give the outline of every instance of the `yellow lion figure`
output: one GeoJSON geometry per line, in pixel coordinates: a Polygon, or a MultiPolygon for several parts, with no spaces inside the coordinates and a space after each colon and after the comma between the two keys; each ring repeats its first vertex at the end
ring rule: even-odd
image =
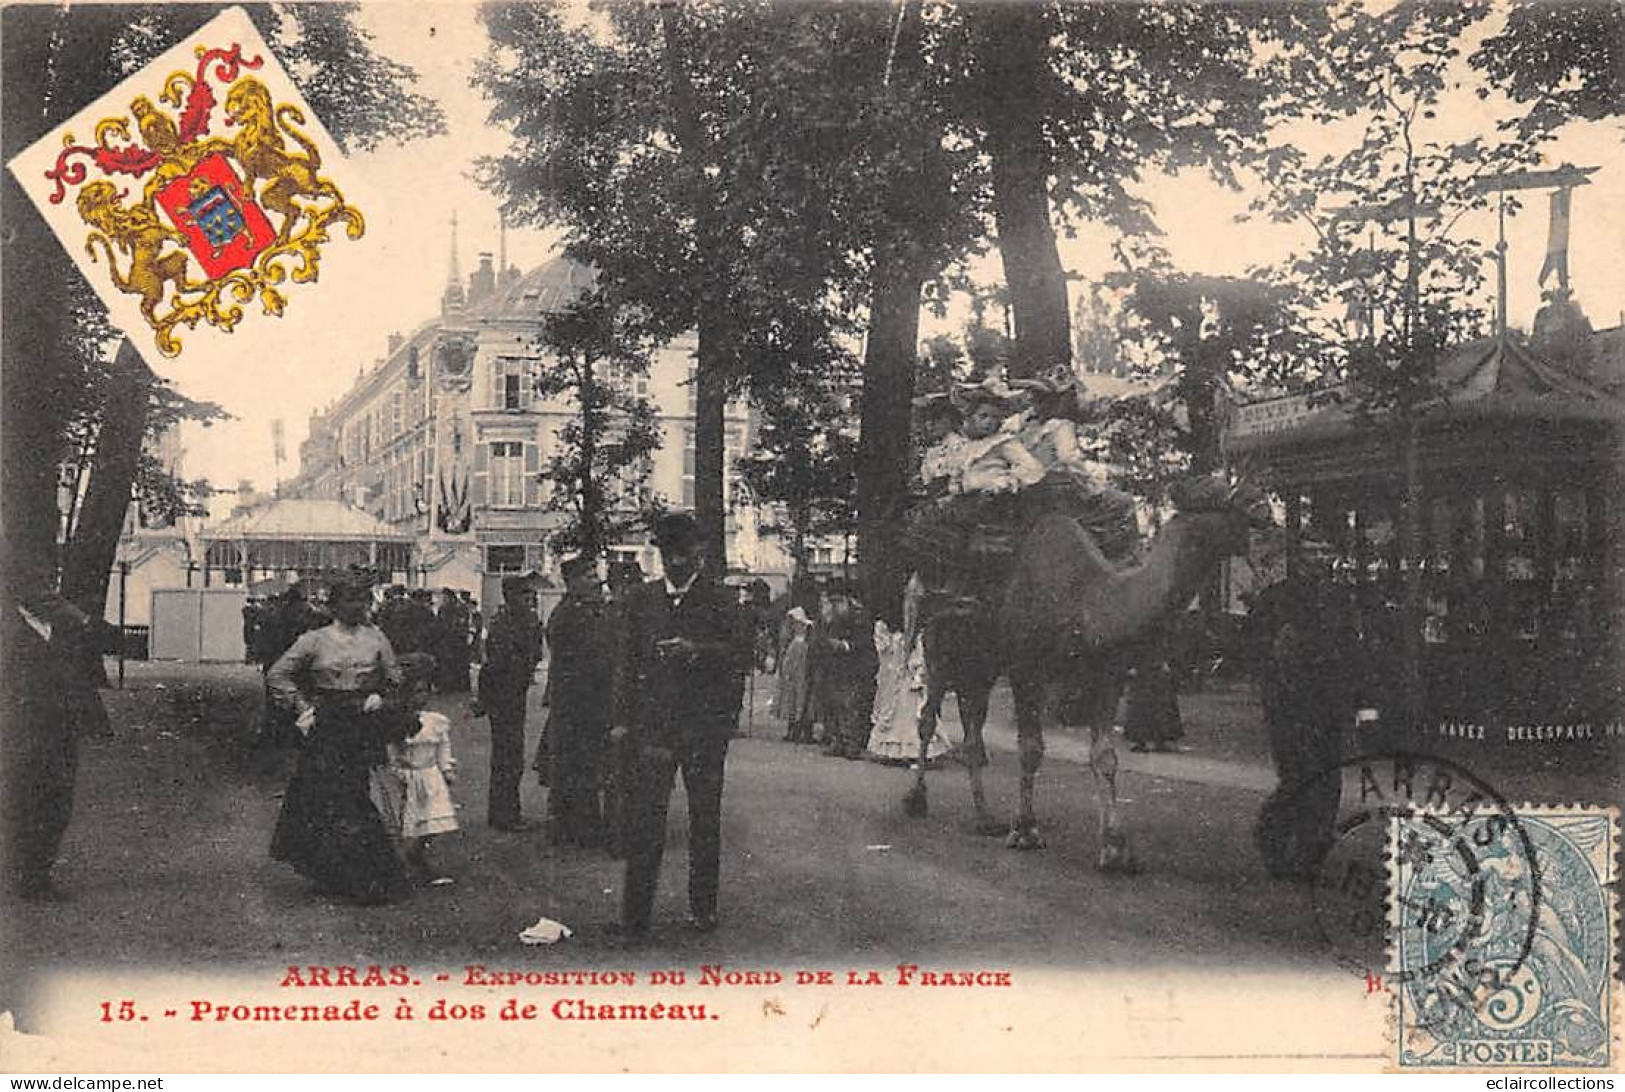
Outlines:
{"type": "Polygon", "coordinates": [[[270,183],[256,195],[264,208],[283,214],[277,241],[286,243],[302,210],[294,202],[295,196],[333,198],[341,207],[344,200],[335,185],[317,174],[322,164],[317,146],[292,126],[305,123],[304,115],[294,106],[285,104],[274,108],[268,88],[251,77],[243,77],[234,84],[225,100],[225,112],[238,130],[232,144],[233,153],[246,172],[250,193],[260,179],[270,183]],[[304,150],[304,155],[289,151],[278,127],[278,123],[304,150]]]}
{"type": "Polygon", "coordinates": [[[122,292],[141,296],[140,312],[155,327],[162,328],[168,320],[157,317],[157,306],[163,301],[165,284],[173,284],[177,292],[203,287],[187,277],[189,261],[185,236],[163,224],[151,209],[141,205],[125,207],[113,183],[99,179],[84,186],[75,202],[81,218],[94,229],[86,241],[86,250],[95,261],[97,244],[103,248],[113,281],[122,292]],[[114,254],[115,245],[132,259],[127,273],[120,273],[114,254]],[[183,249],[164,252],[166,242],[178,242],[183,249]]]}

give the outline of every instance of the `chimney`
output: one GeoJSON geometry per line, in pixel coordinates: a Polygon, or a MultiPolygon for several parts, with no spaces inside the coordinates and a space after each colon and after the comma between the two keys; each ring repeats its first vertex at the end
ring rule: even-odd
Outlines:
{"type": "Polygon", "coordinates": [[[468,295],[468,304],[472,306],[494,295],[496,284],[496,276],[493,264],[493,256],[488,252],[483,252],[478,255],[479,265],[476,271],[471,274],[468,295]]]}
{"type": "Polygon", "coordinates": [[[499,240],[498,273],[500,287],[505,291],[520,279],[520,273],[517,268],[509,264],[506,234],[507,225],[505,215],[500,215],[499,220],[499,240]]]}
{"type": "Polygon", "coordinates": [[[387,356],[393,356],[401,348],[404,343],[404,336],[398,332],[393,332],[388,335],[387,342],[387,356]]]}

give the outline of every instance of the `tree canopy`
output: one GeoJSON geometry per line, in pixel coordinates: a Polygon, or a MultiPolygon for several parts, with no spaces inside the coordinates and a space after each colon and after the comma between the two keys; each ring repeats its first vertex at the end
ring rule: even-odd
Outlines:
{"type": "Polygon", "coordinates": [[[543,507],[564,517],[549,539],[554,550],[596,557],[644,518],[651,500],[646,493],[650,454],[660,445],[661,433],[653,404],[635,393],[635,378],[647,374],[649,362],[646,344],[627,332],[624,314],[614,311],[596,290],[544,321],[538,345],[542,352],[535,392],[539,397],[567,402],[574,412],[557,431],[558,444],[541,476],[548,487],[543,507]]]}
{"type": "Polygon", "coordinates": [[[1550,129],[1575,119],[1596,120],[1625,116],[1625,6],[1605,0],[1515,0],[1502,31],[1486,39],[1471,57],[1472,63],[1489,77],[1493,84],[1518,102],[1533,104],[1525,124],[1550,129]]]}

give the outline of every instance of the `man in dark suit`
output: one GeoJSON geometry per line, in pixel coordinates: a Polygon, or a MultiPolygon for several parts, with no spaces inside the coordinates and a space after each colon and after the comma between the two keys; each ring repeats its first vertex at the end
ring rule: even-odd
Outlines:
{"type": "Polygon", "coordinates": [[[813,639],[817,646],[819,698],[817,702],[826,723],[825,754],[855,760],[864,758],[872,728],[872,713],[879,666],[871,617],[856,598],[842,591],[829,596],[813,639]]]}
{"type": "Polygon", "coordinates": [[[4,820],[5,880],[8,893],[28,900],[53,900],[60,897],[50,874],[70,819],[78,762],[78,738],[86,704],[101,700],[84,683],[83,661],[94,623],[69,601],[49,590],[14,599],[8,595],[3,620],[7,746],[4,791],[0,796],[4,820]]]}
{"type": "Polygon", "coordinates": [[[1333,841],[1341,791],[1342,735],[1353,720],[1356,703],[1352,681],[1360,677],[1361,654],[1348,593],[1331,580],[1331,546],[1307,538],[1296,545],[1288,578],[1261,591],[1248,614],[1248,630],[1271,751],[1280,781],[1262,809],[1253,834],[1270,876],[1278,878],[1310,881],[1333,841]]]}
{"type": "Polygon", "coordinates": [[[479,676],[475,716],[488,715],[491,727],[490,781],[488,811],[489,826],[501,831],[520,832],[530,829],[520,813],[520,784],[523,776],[526,699],[536,666],[542,658],[544,635],[536,614],[537,592],[529,576],[513,576],[502,581],[504,604],[490,625],[484,663],[479,676]]]}
{"type": "Polygon", "coordinates": [[[632,772],[628,795],[627,865],[619,933],[631,939],[648,934],[664,847],[667,812],[675,771],[682,770],[690,819],[688,890],[691,928],[705,933],[717,927],[721,799],[727,743],[738,722],[751,651],[748,630],[734,596],[704,570],[698,526],[690,515],[678,513],[663,517],[655,531],[665,576],[636,588],[626,600],[624,639],[617,678],[617,733],[625,733],[632,752],[632,772]]]}
{"type": "Polygon", "coordinates": [[[412,590],[399,608],[399,612],[395,619],[395,632],[385,631],[397,656],[418,653],[433,653],[433,643],[435,620],[432,604],[432,591],[421,588],[412,590]]]}
{"type": "Polygon", "coordinates": [[[563,561],[560,569],[567,588],[565,599],[552,611],[547,623],[547,640],[552,656],[548,679],[549,713],[543,740],[538,748],[537,768],[547,770],[544,782],[550,786],[548,806],[552,840],[557,844],[595,847],[604,841],[604,814],[602,796],[611,709],[604,696],[612,692],[614,668],[613,629],[598,574],[596,557],[580,556],[563,561]]]}
{"type": "Polygon", "coordinates": [[[435,615],[432,633],[432,652],[436,661],[435,688],[444,693],[462,693],[468,690],[470,661],[469,640],[469,614],[466,606],[452,588],[442,588],[439,608],[435,615]]]}

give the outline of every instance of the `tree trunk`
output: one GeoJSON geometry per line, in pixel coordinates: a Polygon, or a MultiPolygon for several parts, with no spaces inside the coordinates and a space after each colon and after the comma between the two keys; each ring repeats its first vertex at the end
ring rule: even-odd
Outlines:
{"type": "MultiPolygon", "coordinates": [[[[1424,610],[1421,562],[1423,554],[1422,526],[1424,497],[1420,477],[1419,439],[1420,426],[1414,412],[1406,412],[1403,445],[1404,471],[1404,490],[1401,535],[1401,574],[1403,594],[1401,651],[1404,661],[1404,732],[1415,733],[1422,729],[1427,699],[1422,659],[1425,651],[1422,636],[1424,610]]],[[[1415,739],[1416,735],[1406,735],[1405,739],[1415,739]]]]}
{"type": "MultiPolygon", "coordinates": [[[[891,134],[897,161],[908,166],[891,174],[882,197],[883,212],[872,247],[873,278],[861,397],[856,482],[857,547],[860,583],[865,604],[895,630],[902,625],[904,589],[910,572],[898,552],[898,537],[909,499],[908,488],[913,461],[912,404],[917,385],[920,299],[925,282],[944,265],[944,218],[922,217],[921,210],[953,208],[952,173],[943,156],[944,125],[939,114],[926,105],[918,124],[897,123],[891,134]]],[[[920,4],[910,1],[893,18],[882,19],[893,77],[886,92],[919,107],[930,94],[923,81],[925,63],[921,45],[924,24],[920,4]]]]}
{"type": "Polygon", "coordinates": [[[719,577],[726,573],[727,566],[724,506],[724,466],[725,452],[724,417],[727,398],[726,382],[727,338],[726,325],[713,315],[702,314],[699,321],[694,443],[695,517],[699,525],[707,568],[719,577]]]}
{"type": "MultiPolygon", "coordinates": [[[[53,586],[59,522],[57,487],[67,410],[74,403],[63,388],[64,372],[48,354],[68,341],[67,282],[80,276],[11,172],[0,172],[0,217],[11,236],[6,245],[14,275],[3,278],[3,322],[0,329],[0,451],[0,483],[5,553],[0,562],[10,594],[37,592],[53,586]]],[[[52,95],[47,64],[13,63],[7,69],[0,152],[8,162],[56,121],[72,95],[52,95]]],[[[58,17],[57,10],[25,7],[7,9],[4,27],[9,57],[48,58],[58,17]]]]}
{"type": "Polygon", "coordinates": [[[925,278],[918,265],[891,253],[877,253],[861,397],[857,479],[858,557],[865,604],[894,628],[900,625],[903,587],[908,575],[896,555],[895,537],[908,500],[908,477],[912,458],[911,425],[919,325],[920,295],[925,278]]]}
{"type": "MultiPolygon", "coordinates": [[[[105,618],[109,585],[140,462],[150,400],[151,371],[130,341],[122,341],[110,373],[94,461],[74,537],[68,544],[61,582],[61,593],[96,622],[105,618]]],[[[88,670],[98,685],[106,685],[100,642],[90,642],[88,670]]]]}
{"type": "Polygon", "coordinates": [[[691,76],[676,4],[664,4],[660,12],[673,123],[685,169],[689,177],[691,209],[695,219],[697,277],[700,286],[696,320],[698,345],[696,357],[694,447],[695,511],[708,568],[720,578],[727,566],[724,515],[724,420],[732,339],[724,311],[726,296],[719,279],[723,245],[705,169],[710,158],[691,76]]]}
{"type": "Polygon", "coordinates": [[[95,449],[94,439],[87,430],[85,437],[69,457],[73,466],[72,480],[68,487],[66,501],[67,509],[62,514],[61,523],[63,542],[71,541],[78,527],[79,511],[84,495],[85,481],[93,461],[95,449]]]}
{"type": "MultiPolygon", "coordinates": [[[[73,317],[65,303],[81,282],[79,274],[10,172],[0,172],[0,220],[7,226],[9,255],[30,257],[26,275],[0,278],[0,387],[5,393],[0,405],[0,531],[4,545],[0,558],[0,608],[9,616],[19,598],[48,591],[55,585],[61,512],[58,503],[59,468],[76,374],[51,355],[68,342],[73,317]]],[[[0,158],[11,159],[79,105],[79,96],[60,81],[50,64],[13,64],[6,69],[7,94],[0,110],[0,158]]],[[[8,57],[49,58],[64,9],[13,7],[5,13],[4,28],[8,57]]],[[[63,673],[72,687],[69,731],[96,730],[107,723],[97,690],[78,673],[63,673]]],[[[3,736],[8,754],[16,754],[34,727],[6,717],[3,736]]],[[[8,708],[17,708],[23,680],[11,671],[0,673],[0,697],[8,708]]],[[[74,47],[86,55],[107,56],[82,41],[74,47]]],[[[13,648],[0,649],[0,662],[8,662],[13,648]]],[[[99,603],[92,617],[103,615],[99,603]]]]}
{"type": "Polygon", "coordinates": [[[1013,309],[1015,348],[1008,369],[1011,379],[1029,377],[1071,363],[1071,333],[1066,281],[1051,220],[1048,195],[1049,165],[1042,130],[1042,81],[1047,75],[1048,23],[1045,11],[1036,5],[989,3],[971,7],[971,16],[978,24],[979,59],[983,74],[982,99],[993,185],[995,224],[1013,309]]]}
{"type": "Polygon", "coordinates": [[[581,475],[580,482],[581,528],[578,536],[581,554],[596,559],[604,549],[602,530],[605,526],[604,497],[595,469],[597,438],[603,425],[600,409],[600,393],[596,379],[594,361],[584,357],[578,373],[582,426],[580,445],[581,475]]]}
{"type": "Polygon", "coordinates": [[[798,586],[807,577],[807,535],[806,530],[809,520],[809,513],[804,510],[790,513],[791,530],[790,552],[793,568],[791,584],[792,588],[798,586]]]}
{"type": "Polygon", "coordinates": [[[1179,381],[1180,395],[1187,412],[1190,430],[1186,441],[1191,460],[1191,471],[1201,474],[1211,473],[1219,469],[1221,464],[1221,442],[1216,393],[1221,378],[1218,371],[1225,357],[1219,346],[1203,345],[1199,333],[1201,317],[1199,308],[1194,308],[1184,318],[1186,328],[1192,330],[1185,353],[1179,381]]]}

